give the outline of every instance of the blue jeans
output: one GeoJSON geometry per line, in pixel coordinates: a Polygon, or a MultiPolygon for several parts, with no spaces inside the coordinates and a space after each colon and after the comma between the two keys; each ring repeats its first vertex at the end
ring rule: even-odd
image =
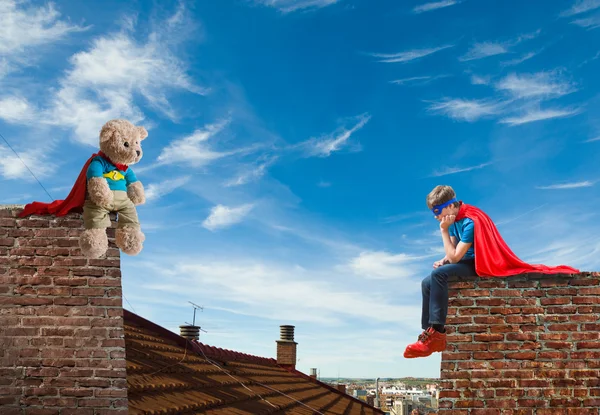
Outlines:
{"type": "Polygon", "coordinates": [[[448,308],[448,278],[458,276],[475,276],[476,274],[474,259],[464,259],[454,264],[447,264],[434,269],[431,274],[422,280],[422,329],[426,330],[433,325],[445,325],[448,308]]]}

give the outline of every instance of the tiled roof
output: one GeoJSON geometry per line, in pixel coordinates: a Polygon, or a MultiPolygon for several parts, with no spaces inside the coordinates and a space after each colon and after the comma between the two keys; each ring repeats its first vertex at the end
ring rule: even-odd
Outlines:
{"type": "Polygon", "coordinates": [[[334,388],[293,369],[288,370],[278,366],[275,359],[264,358],[209,346],[196,342],[189,341],[131,312],[124,310],[129,413],[154,415],[165,414],[249,415],[262,414],[319,414],[360,415],[383,414],[383,412],[334,388]]]}

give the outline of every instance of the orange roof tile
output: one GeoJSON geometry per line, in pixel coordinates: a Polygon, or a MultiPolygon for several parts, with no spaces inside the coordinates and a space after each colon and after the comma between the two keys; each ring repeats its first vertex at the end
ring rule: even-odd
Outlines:
{"type": "Polygon", "coordinates": [[[383,414],[383,412],[326,384],[295,370],[280,367],[275,360],[222,349],[190,341],[124,309],[129,414],[161,415],[166,414],[248,415],[279,413],[283,414],[312,415],[317,414],[360,415],[383,414]]]}

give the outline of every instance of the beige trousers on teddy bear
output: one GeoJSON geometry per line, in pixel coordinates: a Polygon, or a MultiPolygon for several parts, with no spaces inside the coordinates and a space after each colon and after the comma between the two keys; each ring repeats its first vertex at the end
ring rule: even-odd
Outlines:
{"type": "Polygon", "coordinates": [[[140,224],[135,206],[125,191],[116,190],[112,191],[114,196],[113,203],[106,208],[97,205],[87,198],[84,204],[84,214],[83,212],[84,225],[86,229],[105,228],[111,227],[110,212],[114,211],[118,211],[118,229],[125,226],[140,229],[140,224]]]}

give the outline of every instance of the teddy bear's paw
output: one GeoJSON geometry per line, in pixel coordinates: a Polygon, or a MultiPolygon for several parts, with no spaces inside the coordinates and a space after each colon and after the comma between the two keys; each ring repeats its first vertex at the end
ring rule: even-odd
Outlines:
{"type": "Polygon", "coordinates": [[[99,206],[107,208],[110,211],[114,201],[114,194],[110,189],[108,185],[106,180],[102,177],[95,177],[88,180],[87,186],[87,190],[90,198],[92,202],[99,206]]]}
{"type": "Polygon", "coordinates": [[[86,229],[82,234],[80,238],[80,246],[82,253],[85,257],[91,258],[93,259],[98,258],[105,254],[108,248],[108,239],[107,234],[105,229],[86,229]]]}
{"type": "Polygon", "coordinates": [[[142,245],[145,239],[145,236],[139,229],[125,226],[125,227],[117,229],[116,233],[115,242],[118,247],[125,253],[129,255],[136,255],[140,253],[143,247],[142,245]]]}

